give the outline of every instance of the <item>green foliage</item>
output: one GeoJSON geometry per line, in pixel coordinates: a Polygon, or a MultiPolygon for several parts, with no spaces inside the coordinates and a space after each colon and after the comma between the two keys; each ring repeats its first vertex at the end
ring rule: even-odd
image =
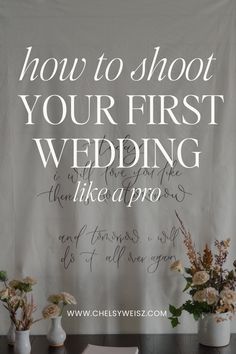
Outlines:
{"type": "Polygon", "coordinates": [[[169,304],[169,309],[170,313],[176,317],[177,317],[181,316],[182,312],[182,307],[178,308],[174,307],[176,306],[170,305],[169,304]]]}
{"type": "Polygon", "coordinates": [[[190,299],[183,304],[183,309],[189,313],[193,315],[194,319],[197,320],[201,317],[203,311],[202,310],[202,305],[203,303],[196,302],[192,302],[190,299]]]}
{"type": "Polygon", "coordinates": [[[2,282],[6,282],[8,280],[7,273],[6,271],[0,271],[0,281],[2,282]]]}
{"type": "Polygon", "coordinates": [[[178,308],[174,307],[176,306],[170,305],[169,306],[169,310],[172,316],[171,316],[167,319],[170,319],[172,327],[174,328],[175,327],[179,324],[180,324],[178,317],[180,317],[182,313],[182,307],[178,308]]]}
{"type": "Polygon", "coordinates": [[[196,289],[191,289],[189,292],[190,295],[192,296],[196,293],[196,289]]]}
{"type": "Polygon", "coordinates": [[[169,310],[171,314],[172,315],[168,318],[171,322],[171,324],[173,328],[180,324],[179,319],[179,318],[182,314],[182,311],[185,311],[192,315],[195,320],[199,320],[200,317],[205,313],[211,313],[212,309],[210,305],[209,305],[205,302],[199,302],[195,301],[187,300],[181,307],[177,308],[173,305],[169,305],[169,310]]]}
{"type": "Polygon", "coordinates": [[[192,269],[190,268],[185,268],[187,267],[184,268],[186,273],[190,275],[192,275],[192,269]]]}
{"type": "Polygon", "coordinates": [[[32,285],[27,283],[21,282],[19,282],[15,288],[21,290],[19,291],[27,293],[32,291],[32,285]]]}
{"type": "Polygon", "coordinates": [[[169,319],[171,320],[171,324],[174,329],[179,323],[180,325],[180,323],[177,317],[170,317],[169,319]]]}
{"type": "Polygon", "coordinates": [[[228,274],[228,275],[227,279],[230,280],[234,280],[235,276],[234,270],[231,270],[228,274]]]}

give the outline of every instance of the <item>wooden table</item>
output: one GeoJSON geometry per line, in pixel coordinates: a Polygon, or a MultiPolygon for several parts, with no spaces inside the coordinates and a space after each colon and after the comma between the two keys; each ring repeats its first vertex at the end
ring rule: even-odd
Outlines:
{"type": "MultiPolygon", "coordinates": [[[[65,346],[57,349],[49,348],[47,341],[45,336],[31,336],[32,349],[31,354],[81,354],[88,343],[96,345],[115,346],[138,346],[140,354],[217,354],[236,354],[236,334],[232,334],[231,338],[231,342],[229,346],[220,348],[211,348],[202,346],[198,344],[197,337],[196,335],[188,334],[156,334],[158,335],[153,334],[147,335],[132,334],[130,335],[68,335],[66,341],[65,346]]],[[[13,354],[14,350],[13,347],[8,347],[5,335],[0,337],[0,354],[13,354]]]]}

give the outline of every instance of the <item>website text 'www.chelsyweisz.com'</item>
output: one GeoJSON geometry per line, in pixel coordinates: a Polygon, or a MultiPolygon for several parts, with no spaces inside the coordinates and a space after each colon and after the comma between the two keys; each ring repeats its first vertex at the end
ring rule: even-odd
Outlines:
{"type": "Polygon", "coordinates": [[[102,317],[111,317],[115,318],[120,317],[167,317],[167,310],[156,310],[158,309],[150,310],[144,310],[138,309],[136,310],[132,309],[128,310],[124,310],[110,309],[112,310],[104,309],[99,309],[101,310],[96,309],[78,310],[79,309],[74,310],[70,309],[71,310],[67,310],[67,316],[70,317],[95,317],[93,318],[102,317]]]}

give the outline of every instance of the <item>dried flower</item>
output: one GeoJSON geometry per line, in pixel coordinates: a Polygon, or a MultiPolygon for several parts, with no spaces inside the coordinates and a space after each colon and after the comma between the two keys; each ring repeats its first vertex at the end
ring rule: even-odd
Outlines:
{"type": "Polygon", "coordinates": [[[15,279],[9,282],[9,286],[14,289],[19,290],[21,292],[28,293],[32,291],[32,286],[36,284],[38,282],[33,278],[28,276],[21,280],[15,279]]]}
{"type": "Polygon", "coordinates": [[[34,278],[28,276],[26,277],[22,280],[23,283],[28,284],[32,286],[37,284],[37,280],[34,278]]]}
{"type": "Polygon", "coordinates": [[[50,302],[54,304],[58,304],[63,301],[63,297],[62,294],[58,293],[60,294],[53,294],[48,297],[48,302],[50,302]]]}
{"type": "Polygon", "coordinates": [[[70,294],[66,292],[62,292],[61,294],[63,298],[63,303],[65,304],[69,304],[76,305],[77,303],[75,297],[70,294]]]}
{"type": "Polygon", "coordinates": [[[69,304],[75,305],[77,303],[75,297],[70,294],[66,292],[60,292],[62,293],[54,294],[53,294],[48,297],[48,301],[52,303],[52,304],[57,306],[57,309],[58,307],[60,311],[60,315],[62,315],[64,307],[69,304]]]}
{"type": "Polygon", "coordinates": [[[184,269],[182,264],[180,260],[178,260],[174,262],[170,265],[170,270],[173,271],[177,271],[181,273],[183,273],[184,269]]]}
{"type": "Polygon", "coordinates": [[[217,302],[219,297],[219,293],[218,292],[215,288],[211,287],[207,287],[209,288],[205,288],[204,290],[207,304],[211,305],[217,302]]]}
{"type": "Polygon", "coordinates": [[[217,302],[219,297],[218,291],[214,288],[213,287],[209,287],[202,290],[197,291],[193,296],[193,300],[196,301],[201,302],[205,302],[209,305],[211,305],[217,302]]]}
{"type": "Polygon", "coordinates": [[[15,279],[14,279],[10,281],[9,284],[10,287],[16,289],[20,283],[20,281],[15,279]]]}
{"type": "Polygon", "coordinates": [[[236,292],[230,289],[225,289],[220,292],[220,298],[223,300],[224,304],[231,305],[235,303],[236,303],[236,292]]]}
{"type": "Polygon", "coordinates": [[[213,261],[213,257],[212,253],[207,244],[206,244],[204,249],[203,252],[203,253],[202,261],[200,256],[200,262],[201,262],[204,269],[209,270],[211,268],[213,261]]]}
{"type": "Polygon", "coordinates": [[[230,313],[234,313],[235,311],[233,305],[224,304],[223,306],[222,303],[219,307],[218,305],[215,312],[218,313],[225,313],[229,312],[230,313]]]}
{"type": "Polygon", "coordinates": [[[59,316],[61,314],[61,310],[59,306],[55,304],[50,304],[48,305],[44,308],[42,312],[43,318],[47,319],[59,316]]]}
{"type": "Polygon", "coordinates": [[[214,267],[214,271],[217,273],[220,273],[221,269],[219,265],[217,265],[214,267]]]}
{"type": "Polygon", "coordinates": [[[208,273],[205,271],[199,271],[197,272],[193,275],[192,282],[194,285],[202,285],[206,283],[209,279],[210,278],[208,273]]]}
{"type": "Polygon", "coordinates": [[[198,290],[200,291],[196,291],[196,292],[193,296],[193,300],[198,302],[202,302],[206,301],[206,294],[204,290],[198,290]]]}
{"type": "Polygon", "coordinates": [[[218,251],[218,254],[215,255],[215,264],[222,268],[222,267],[225,262],[228,255],[228,250],[230,243],[230,239],[225,240],[221,241],[217,240],[215,241],[215,245],[218,251]]]}
{"type": "Polygon", "coordinates": [[[0,300],[3,301],[4,301],[9,298],[10,292],[8,288],[4,288],[6,289],[2,289],[0,292],[0,300]]]}

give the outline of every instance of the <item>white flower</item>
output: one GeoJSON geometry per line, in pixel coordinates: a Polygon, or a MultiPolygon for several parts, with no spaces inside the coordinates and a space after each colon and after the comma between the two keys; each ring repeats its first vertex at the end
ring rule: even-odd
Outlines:
{"type": "Polygon", "coordinates": [[[50,304],[48,305],[44,308],[42,312],[43,318],[47,319],[50,318],[56,317],[60,315],[61,311],[61,310],[58,305],[54,304],[50,304]]]}
{"type": "Polygon", "coordinates": [[[209,279],[209,274],[205,271],[200,271],[196,272],[193,276],[193,280],[192,278],[193,285],[201,285],[206,283],[209,279]]]}
{"type": "Polygon", "coordinates": [[[209,288],[205,288],[204,290],[206,298],[206,300],[207,304],[211,305],[217,302],[218,298],[219,298],[219,294],[217,290],[216,289],[212,287],[207,287],[209,288]]]}
{"type": "Polygon", "coordinates": [[[206,301],[206,294],[204,290],[200,290],[196,292],[193,297],[193,300],[198,302],[202,302],[206,301]]]}
{"type": "Polygon", "coordinates": [[[76,305],[77,303],[75,297],[70,294],[66,292],[62,292],[61,295],[63,299],[63,302],[66,304],[71,304],[76,305]]]}
{"type": "Polygon", "coordinates": [[[183,273],[184,269],[183,270],[183,266],[180,260],[178,260],[174,262],[170,265],[170,270],[173,271],[177,271],[181,273],[183,273]]]}
{"type": "Polygon", "coordinates": [[[236,303],[236,292],[232,290],[228,289],[226,289],[221,291],[220,296],[224,303],[230,305],[236,303]]]}

